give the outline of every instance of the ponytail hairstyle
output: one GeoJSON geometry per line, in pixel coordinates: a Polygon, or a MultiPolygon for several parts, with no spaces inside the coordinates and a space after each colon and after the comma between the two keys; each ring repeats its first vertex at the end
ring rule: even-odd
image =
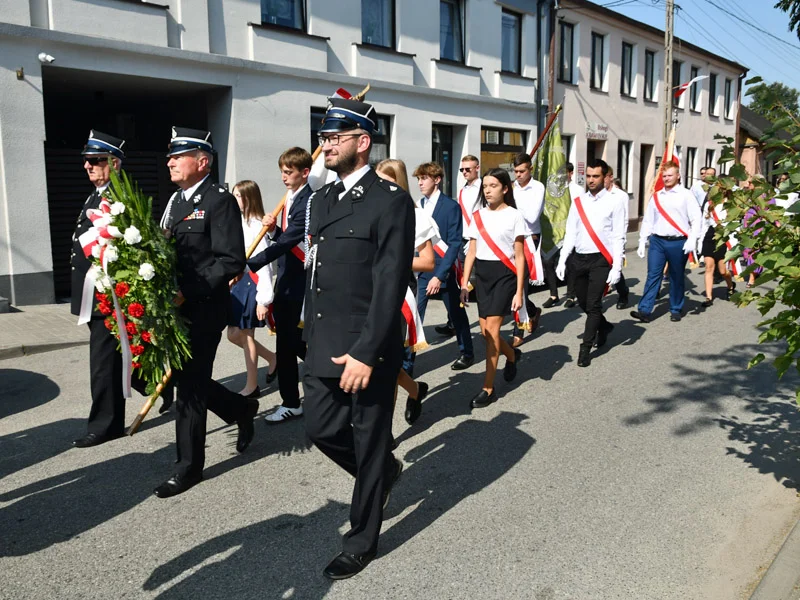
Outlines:
{"type": "MultiPolygon", "coordinates": [[[[509,173],[505,169],[499,168],[493,168],[484,173],[482,180],[487,177],[495,177],[506,190],[504,196],[504,203],[513,208],[517,208],[514,198],[512,182],[509,173]]],[[[481,207],[486,207],[488,203],[485,198],[483,191],[483,185],[481,185],[479,196],[481,207]]]]}

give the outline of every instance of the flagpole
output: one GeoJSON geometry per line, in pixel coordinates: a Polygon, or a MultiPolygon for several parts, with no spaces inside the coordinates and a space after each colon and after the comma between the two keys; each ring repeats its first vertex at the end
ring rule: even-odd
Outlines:
{"type": "Polygon", "coordinates": [[[547,135],[551,129],[557,117],[562,109],[562,105],[558,105],[550,116],[547,121],[544,129],[530,153],[530,157],[533,158],[535,154],[542,144],[547,135]]]}

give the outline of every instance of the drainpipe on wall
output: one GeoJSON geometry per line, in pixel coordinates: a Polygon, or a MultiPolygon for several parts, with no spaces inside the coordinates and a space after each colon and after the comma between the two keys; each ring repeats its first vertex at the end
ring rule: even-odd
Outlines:
{"type": "Polygon", "coordinates": [[[543,0],[537,0],[536,38],[537,42],[536,48],[537,58],[537,81],[535,95],[537,130],[537,136],[543,127],[542,110],[542,97],[541,88],[543,68],[542,41],[542,29],[541,25],[542,19],[542,10],[543,0]]]}
{"type": "Polygon", "coordinates": [[[554,97],[555,63],[555,31],[557,3],[556,0],[552,0],[549,9],[548,27],[549,41],[548,79],[548,108],[551,113],[555,110],[554,97]]]}

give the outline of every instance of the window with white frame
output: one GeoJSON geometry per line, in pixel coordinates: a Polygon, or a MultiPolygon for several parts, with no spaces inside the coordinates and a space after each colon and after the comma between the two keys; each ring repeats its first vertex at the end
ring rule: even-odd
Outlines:
{"type": "Polygon", "coordinates": [[[440,58],[460,62],[464,62],[463,24],[463,8],[461,0],[440,0],[440,58]]]}
{"type": "Polygon", "coordinates": [[[262,23],[282,26],[305,31],[305,0],[261,0],[261,15],[262,23]]]}
{"type": "Polygon", "coordinates": [[[606,58],[605,55],[605,35],[594,32],[591,33],[591,69],[590,88],[598,90],[602,90],[604,86],[606,58]]]}
{"type": "Polygon", "coordinates": [[[562,135],[562,146],[564,151],[566,162],[572,162],[572,151],[574,144],[574,135],[562,135]]]}
{"type": "MultiPolygon", "coordinates": [[[[699,82],[692,85],[690,91],[690,110],[694,112],[700,112],[700,105],[699,101],[701,88],[699,82]]],[[[690,79],[693,79],[699,76],[699,67],[693,66],[692,65],[690,73],[690,79]]]]}
{"type": "Polygon", "coordinates": [[[618,142],[618,155],[617,176],[620,181],[620,188],[627,192],[630,188],[630,171],[631,151],[632,143],[629,141],[621,141],[618,142]]]}
{"type": "Polygon", "coordinates": [[[725,79],[724,96],[724,117],[727,119],[732,119],[733,117],[734,94],[733,89],[733,81],[728,78],[725,79]]]}
{"type": "MultiPolygon", "coordinates": [[[[673,60],[672,69],[672,88],[671,92],[673,96],[682,82],[682,73],[683,61],[673,60]]],[[[675,106],[681,108],[683,107],[683,95],[677,99],[673,101],[675,106]]]]}
{"type": "Polygon", "coordinates": [[[385,47],[393,49],[395,45],[394,24],[394,0],[362,0],[361,7],[362,43],[385,47]]]}
{"type": "Polygon", "coordinates": [[[715,156],[715,150],[711,149],[706,150],[704,166],[707,167],[712,167],[716,169],[715,156]]]}
{"type": "Polygon", "coordinates": [[[574,53],[574,25],[561,20],[559,25],[560,29],[560,56],[558,76],[559,81],[570,83],[574,83],[573,76],[573,65],[575,64],[574,53]]]}
{"type": "Polygon", "coordinates": [[[501,38],[501,70],[512,73],[521,74],[521,36],[522,20],[521,15],[503,8],[501,20],[502,29],[501,38]]]}
{"type": "Polygon", "coordinates": [[[651,50],[645,50],[645,72],[644,95],[644,99],[648,101],[655,101],[656,97],[656,52],[651,50]]]}
{"type": "Polygon", "coordinates": [[[718,116],[717,99],[717,73],[709,73],[709,114],[713,116],[718,116]]]}
{"type": "Polygon", "coordinates": [[[689,188],[694,183],[695,177],[696,160],[697,152],[697,148],[687,147],[686,156],[686,160],[684,161],[685,169],[685,174],[684,185],[689,188]]]}
{"type": "Polygon", "coordinates": [[[634,74],[633,69],[634,45],[626,42],[622,42],[621,68],[620,91],[621,94],[627,96],[632,96],[633,88],[633,78],[634,74]]]}

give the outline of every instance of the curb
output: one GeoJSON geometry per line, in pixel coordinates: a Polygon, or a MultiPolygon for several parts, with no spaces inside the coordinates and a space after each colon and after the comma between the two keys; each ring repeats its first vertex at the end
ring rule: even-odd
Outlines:
{"type": "Polygon", "coordinates": [[[0,360],[14,358],[46,352],[65,349],[77,346],[88,345],[89,341],[88,340],[64,342],[42,343],[37,344],[0,347],[0,360]]]}
{"type": "Polygon", "coordinates": [[[797,566],[800,562],[800,520],[792,529],[766,573],[750,598],[750,600],[800,600],[800,571],[797,566]]]}

